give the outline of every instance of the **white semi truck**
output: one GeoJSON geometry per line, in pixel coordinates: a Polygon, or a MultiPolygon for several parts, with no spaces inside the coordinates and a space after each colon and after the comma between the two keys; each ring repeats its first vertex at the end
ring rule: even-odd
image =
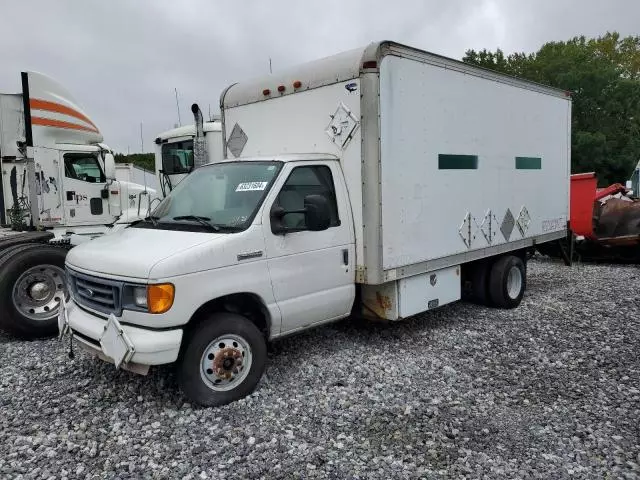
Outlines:
{"type": "Polygon", "coordinates": [[[59,317],[60,331],[102,359],[129,370],[145,374],[150,366],[178,362],[180,386],[191,401],[204,405],[221,405],[251,393],[265,369],[267,341],[356,314],[396,321],[458,300],[466,293],[480,303],[506,309],[518,306],[525,292],[527,251],[538,244],[563,238],[567,233],[569,187],[571,102],[564,92],[505,76],[393,42],[381,42],[293,68],[288,72],[230,86],[221,95],[224,160],[203,166],[180,182],[153,212],[153,222],[141,223],[71,250],[66,263],[72,297],[59,317]]]}
{"type": "Polygon", "coordinates": [[[205,163],[217,162],[222,159],[221,123],[219,119],[212,119],[204,123],[196,104],[191,107],[195,117],[195,124],[177,127],[162,133],[155,140],[155,170],[157,174],[161,192],[164,197],[184,178],[195,168],[205,163]],[[204,149],[202,159],[195,159],[194,144],[198,144],[198,138],[202,138],[204,149]]]}
{"type": "Polygon", "coordinates": [[[22,72],[22,93],[0,95],[0,328],[21,337],[40,337],[56,334],[58,306],[65,296],[64,260],[69,248],[73,245],[103,234],[111,228],[117,228],[147,214],[148,203],[155,191],[130,182],[115,180],[115,165],[112,151],[102,143],[103,138],[98,128],[67,90],[49,77],[35,72],[22,72]]]}

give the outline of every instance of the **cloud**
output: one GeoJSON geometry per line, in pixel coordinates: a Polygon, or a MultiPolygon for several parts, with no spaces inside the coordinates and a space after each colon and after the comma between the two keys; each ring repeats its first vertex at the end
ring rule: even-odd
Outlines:
{"type": "Polygon", "coordinates": [[[119,151],[140,152],[139,124],[143,123],[145,151],[152,151],[154,136],[177,123],[174,88],[178,89],[183,124],[192,122],[189,106],[195,101],[207,112],[209,106],[217,113],[220,91],[231,83],[268,73],[270,57],[274,71],[383,39],[394,40],[459,59],[467,48],[502,48],[506,51],[534,51],[546,41],[566,39],[579,34],[595,36],[615,29],[626,35],[635,33],[640,12],[640,2],[629,0],[611,2],[570,0],[515,2],[511,0],[450,1],[404,0],[344,0],[302,1],[157,0],[144,2],[125,0],[95,1],[57,0],[35,0],[28,2],[10,2],[3,6],[3,17],[16,20],[3,24],[3,48],[0,91],[19,91],[19,71],[26,69],[40,71],[53,77],[67,87],[100,128],[107,143],[119,151]]]}

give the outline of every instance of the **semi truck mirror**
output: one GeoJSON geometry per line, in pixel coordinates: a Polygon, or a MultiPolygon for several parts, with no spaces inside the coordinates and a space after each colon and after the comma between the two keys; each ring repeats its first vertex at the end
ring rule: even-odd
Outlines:
{"type": "Polygon", "coordinates": [[[106,153],[104,157],[104,162],[105,176],[107,180],[116,180],[116,169],[114,156],[110,153],[106,153]]]}

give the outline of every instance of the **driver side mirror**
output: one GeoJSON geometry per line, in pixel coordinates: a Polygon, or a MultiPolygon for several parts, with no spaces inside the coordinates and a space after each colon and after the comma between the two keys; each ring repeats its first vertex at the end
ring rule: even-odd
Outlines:
{"type": "Polygon", "coordinates": [[[301,210],[292,210],[288,211],[280,206],[274,206],[271,211],[271,229],[274,234],[286,234],[287,232],[304,230],[313,231],[323,231],[329,228],[331,221],[331,212],[329,204],[325,196],[319,195],[309,195],[304,198],[304,208],[301,210]],[[299,229],[285,226],[283,221],[285,216],[294,213],[303,213],[305,218],[305,228],[299,229]]]}
{"type": "Polygon", "coordinates": [[[324,195],[307,195],[304,200],[305,219],[308,231],[323,231],[329,228],[331,221],[331,213],[328,201],[324,195]]]}
{"type": "Polygon", "coordinates": [[[110,153],[106,153],[104,156],[104,170],[105,176],[107,180],[116,180],[116,166],[114,156],[110,153]]]}

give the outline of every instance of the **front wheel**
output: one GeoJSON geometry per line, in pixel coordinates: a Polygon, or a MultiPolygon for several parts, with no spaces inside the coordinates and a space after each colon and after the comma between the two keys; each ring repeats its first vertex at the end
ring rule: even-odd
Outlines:
{"type": "Polygon", "coordinates": [[[37,338],[53,336],[57,331],[57,313],[63,299],[68,297],[65,279],[65,259],[67,251],[58,247],[39,244],[28,244],[9,248],[0,258],[0,327],[12,334],[24,338],[37,338]]]}
{"type": "Polygon", "coordinates": [[[266,343],[262,334],[256,326],[246,318],[240,315],[229,313],[216,313],[199,323],[190,333],[179,367],[179,380],[182,390],[192,403],[204,406],[217,406],[224,405],[249,395],[256,387],[265,369],[267,354],[266,343]]]}

